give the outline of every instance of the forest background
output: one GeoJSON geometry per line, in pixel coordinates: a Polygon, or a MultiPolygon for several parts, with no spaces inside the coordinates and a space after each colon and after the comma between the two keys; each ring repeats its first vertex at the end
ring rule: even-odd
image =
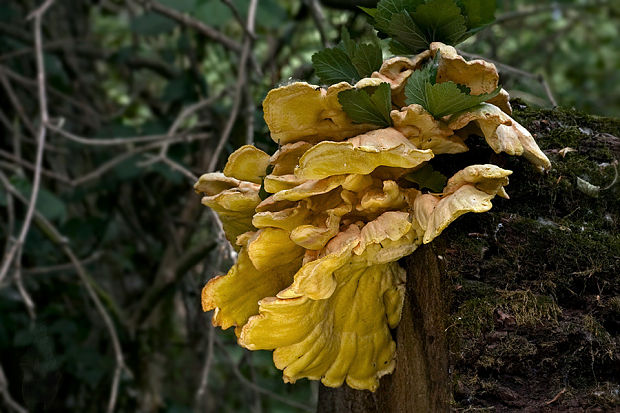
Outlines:
{"type": "MultiPolygon", "coordinates": [[[[198,297],[206,280],[227,270],[232,260],[210,213],[201,204],[191,188],[199,174],[221,168],[228,154],[248,142],[270,153],[275,150],[262,117],[261,102],[269,89],[293,79],[317,82],[310,63],[313,52],[337,43],[343,26],[358,40],[373,34],[365,15],[356,5],[373,6],[376,1],[182,0],[6,1],[0,3],[0,239],[4,257],[0,271],[0,411],[154,411],[271,412],[314,411],[319,385],[304,380],[294,385],[285,385],[268,352],[249,352],[237,347],[232,332],[212,329],[209,315],[201,312],[198,297]],[[28,202],[34,190],[38,195],[36,205],[28,202]]],[[[620,113],[620,5],[614,1],[578,0],[557,1],[499,0],[496,24],[458,46],[466,58],[481,56],[497,64],[503,87],[530,107],[570,107],[593,115],[616,116],[620,113]]]]}

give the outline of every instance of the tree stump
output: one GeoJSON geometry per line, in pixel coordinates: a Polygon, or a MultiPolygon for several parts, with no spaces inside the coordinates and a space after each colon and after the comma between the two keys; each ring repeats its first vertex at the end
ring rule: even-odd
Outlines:
{"type": "Polygon", "coordinates": [[[434,243],[422,247],[401,262],[408,274],[406,300],[401,321],[394,334],[397,344],[396,367],[393,374],[383,377],[377,392],[357,391],[344,386],[336,389],[320,387],[318,412],[341,413],[429,412],[462,411],[472,408],[493,408],[494,412],[616,411],[620,403],[619,363],[620,299],[620,186],[617,182],[617,162],[620,158],[620,120],[589,116],[566,110],[533,110],[514,101],[516,120],[532,132],[553,163],[552,170],[543,175],[537,173],[523,159],[494,154],[473,138],[467,141],[472,151],[434,166],[448,176],[465,166],[476,163],[492,163],[514,171],[507,189],[511,200],[495,199],[493,209],[485,214],[468,214],[458,219],[434,243]],[[599,192],[587,194],[577,177],[601,188],[599,192]]]}

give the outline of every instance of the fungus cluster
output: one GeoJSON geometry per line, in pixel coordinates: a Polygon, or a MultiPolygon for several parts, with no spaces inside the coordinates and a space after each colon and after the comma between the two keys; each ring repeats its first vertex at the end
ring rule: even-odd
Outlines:
{"type": "Polygon", "coordinates": [[[324,88],[299,81],[271,90],[263,103],[264,115],[272,137],[281,147],[271,156],[252,146],[243,146],[231,155],[222,173],[205,173],[194,186],[197,192],[204,193],[203,203],[218,213],[228,240],[238,249],[237,261],[226,275],[212,278],[202,290],[202,304],[204,311],[214,310],[213,325],[226,329],[233,326],[240,345],[251,350],[273,350],[273,361],[288,383],[301,378],[320,380],[325,386],[337,387],[346,382],[351,388],[377,390],[380,377],[393,371],[396,346],[389,331],[398,325],[404,300],[406,274],[396,261],[414,251],[421,244],[430,242],[463,213],[488,211],[495,196],[509,198],[504,189],[512,172],[491,164],[468,166],[450,177],[440,193],[428,192],[404,179],[408,174],[422,169],[437,155],[466,152],[469,135],[481,135],[495,152],[523,156],[540,170],[551,167],[548,158],[541,152],[530,133],[510,117],[508,95],[503,89],[487,101],[466,110],[437,117],[418,104],[406,105],[405,86],[410,76],[438,55],[437,83],[450,81],[468,87],[473,95],[489,94],[498,88],[498,75],[494,65],[481,60],[465,61],[452,46],[432,42],[429,49],[412,58],[396,57],[385,61],[379,70],[353,85],[343,82],[324,88]],[[381,128],[373,123],[355,123],[342,107],[338,97],[341,91],[374,88],[387,83],[391,91],[390,126],[381,128]]]}

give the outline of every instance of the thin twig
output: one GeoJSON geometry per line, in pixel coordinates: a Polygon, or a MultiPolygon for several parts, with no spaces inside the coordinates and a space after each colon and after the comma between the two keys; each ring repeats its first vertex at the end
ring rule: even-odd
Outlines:
{"type": "Polygon", "coordinates": [[[331,47],[331,44],[326,33],[326,19],[319,1],[317,0],[305,0],[311,11],[312,17],[319,32],[322,44],[325,49],[331,47]]]}
{"type": "MultiPolygon", "coordinates": [[[[120,163],[140,153],[146,152],[150,150],[157,149],[161,144],[161,142],[156,142],[150,144],[134,148],[111,159],[101,165],[96,169],[74,180],[71,184],[75,186],[79,186],[98,178],[102,175],[107,172],[120,163]]],[[[209,138],[211,135],[207,133],[201,134],[189,135],[184,138],[179,138],[168,141],[172,144],[184,142],[190,142],[194,140],[209,138]]]]}
{"type": "MultiPolygon", "coordinates": [[[[242,94],[244,86],[247,81],[247,62],[251,51],[252,39],[250,36],[246,36],[244,42],[239,65],[239,69],[233,102],[233,108],[217,145],[211,157],[207,170],[211,173],[216,169],[219,157],[231,133],[238,115],[242,99],[242,94]]],[[[253,32],[255,20],[257,4],[258,0],[251,0],[248,10],[248,17],[246,27],[249,32],[253,32]]]]}
{"type": "Polygon", "coordinates": [[[5,404],[12,410],[18,413],[28,413],[28,411],[13,399],[9,392],[9,384],[7,380],[3,369],[0,364],[0,394],[3,399],[5,404]]]}
{"type": "Polygon", "coordinates": [[[224,4],[228,6],[231,11],[232,11],[233,15],[237,21],[242,27],[244,31],[245,34],[250,36],[254,41],[255,39],[255,33],[253,32],[248,31],[248,30],[238,9],[231,0],[221,0],[224,4]]]}
{"type": "MultiPolygon", "coordinates": [[[[45,235],[55,244],[60,247],[62,251],[69,259],[76,271],[87,292],[94,303],[97,311],[101,317],[110,336],[115,357],[115,367],[107,409],[107,413],[113,413],[116,403],[122,370],[124,369],[128,370],[125,364],[120,341],[113,322],[93,286],[90,275],[86,271],[81,262],[74,253],[70,246],[67,238],[59,232],[57,228],[39,212],[35,210],[34,215],[35,221],[45,235]]],[[[28,202],[8,180],[4,174],[0,173],[0,180],[10,193],[26,205],[28,202]]]]}
{"type": "Polygon", "coordinates": [[[19,236],[4,260],[0,269],[0,282],[2,282],[8,271],[18,250],[22,247],[28,234],[40,188],[41,174],[46,134],[48,118],[47,100],[45,78],[45,69],[43,57],[41,28],[43,15],[55,0],[46,0],[43,4],[29,15],[28,18],[34,18],[34,31],[36,55],[39,106],[40,114],[40,122],[37,140],[37,149],[32,190],[26,213],[19,236]]]}
{"type": "Polygon", "coordinates": [[[73,264],[89,295],[95,304],[96,308],[103,320],[111,339],[115,356],[115,366],[109,399],[107,409],[107,413],[113,413],[115,408],[122,370],[126,368],[120,342],[111,318],[90,283],[86,272],[78,258],[77,258],[68,244],[63,244],[62,249],[65,254],[73,264]]]}
{"type": "Polygon", "coordinates": [[[203,399],[207,391],[208,387],[208,381],[213,359],[214,351],[214,341],[215,331],[213,326],[211,322],[209,322],[207,341],[207,350],[203,367],[201,374],[200,384],[197,391],[195,395],[195,399],[194,410],[197,412],[202,411],[201,406],[202,408],[203,399]]]}
{"type": "Polygon", "coordinates": [[[252,95],[252,91],[249,83],[245,88],[245,94],[244,98],[246,103],[245,114],[246,126],[246,130],[245,145],[254,145],[254,132],[255,128],[254,113],[256,109],[254,102],[254,99],[252,95]]]}
{"type": "MultiPolygon", "coordinates": [[[[33,171],[37,168],[34,165],[27,161],[20,159],[9,153],[5,151],[0,149],[0,156],[10,160],[15,163],[0,161],[0,167],[4,167],[15,172],[18,168],[17,165],[25,167],[25,168],[33,171]]],[[[51,171],[42,168],[41,171],[42,175],[44,175],[50,178],[57,180],[66,184],[70,184],[71,180],[67,177],[51,171]]]]}
{"type": "Polygon", "coordinates": [[[304,404],[298,403],[262,387],[252,382],[243,375],[232,359],[226,348],[216,335],[215,336],[216,344],[222,349],[224,354],[233,373],[242,384],[265,395],[288,405],[304,411],[312,412],[316,411],[312,407],[304,404]]]}
{"type": "MultiPolygon", "coordinates": [[[[46,274],[55,272],[66,271],[71,271],[75,269],[74,264],[70,262],[68,263],[46,266],[27,268],[23,269],[23,273],[27,275],[33,275],[46,274]]],[[[85,266],[100,259],[103,255],[103,252],[97,251],[90,256],[86,258],[81,260],[82,266],[85,266]]]]}
{"type": "Polygon", "coordinates": [[[142,166],[149,165],[155,162],[162,162],[168,166],[173,170],[179,172],[185,176],[193,185],[199,178],[192,172],[179,163],[171,159],[165,155],[146,155],[147,159],[145,162],[141,163],[142,166]]]}
{"type": "Polygon", "coordinates": [[[62,136],[71,141],[85,145],[94,146],[115,146],[139,143],[144,143],[162,141],[166,139],[167,135],[163,134],[131,137],[103,138],[88,138],[79,136],[69,132],[50,122],[46,125],[48,129],[62,136]]]}
{"type": "Polygon", "coordinates": [[[29,316],[32,321],[36,320],[36,308],[34,302],[31,297],[29,293],[24,286],[23,281],[21,265],[23,246],[21,246],[18,250],[15,261],[15,267],[13,277],[15,284],[22,299],[27,310],[29,316]]]}
{"type": "Polygon", "coordinates": [[[9,81],[2,68],[0,68],[0,82],[3,86],[8,96],[10,101],[22,122],[26,127],[31,135],[36,136],[36,130],[30,119],[26,114],[24,109],[20,101],[17,97],[9,81]]]}
{"type": "Polygon", "coordinates": [[[566,388],[563,388],[550,400],[544,403],[545,406],[547,406],[553,403],[559,399],[567,390],[566,388]]]}
{"type": "Polygon", "coordinates": [[[140,3],[154,11],[180,23],[197,31],[203,35],[215,41],[236,52],[241,52],[242,46],[234,40],[199,20],[195,19],[188,15],[162,4],[155,0],[139,0],[140,3]]]}
{"type": "MultiPolygon", "coordinates": [[[[212,104],[218,100],[227,92],[223,91],[216,95],[202,100],[191,105],[182,110],[166,133],[166,139],[172,139],[184,121],[190,116],[196,112],[212,104]]],[[[155,157],[154,160],[142,165],[145,166],[160,160],[163,160],[159,158],[165,158],[169,147],[169,142],[166,140],[162,146],[158,157],[155,157]]]]}
{"type": "Polygon", "coordinates": [[[7,221],[7,227],[5,245],[3,253],[3,257],[7,255],[10,248],[11,244],[14,240],[13,238],[14,234],[15,222],[15,212],[14,207],[13,196],[6,190],[6,205],[8,218],[7,221]]]}
{"type": "MultiPolygon", "coordinates": [[[[66,101],[78,109],[88,114],[90,117],[99,118],[100,116],[98,112],[89,106],[84,104],[84,102],[79,101],[70,96],[55,89],[47,85],[48,92],[50,96],[55,96],[66,101]]],[[[26,86],[37,88],[37,81],[23,76],[11,70],[5,66],[1,66],[0,69],[5,73],[7,77],[12,79],[26,86]]]]}

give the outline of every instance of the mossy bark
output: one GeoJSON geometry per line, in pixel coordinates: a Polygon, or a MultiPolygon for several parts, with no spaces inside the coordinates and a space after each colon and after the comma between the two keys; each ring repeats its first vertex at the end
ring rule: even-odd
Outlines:
{"type": "Polygon", "coordinates": [[[530,130],[553,163],[552,171],[539,175],[524,159],[493,154],[481,139],[471,138],[468,142],[472,150],[464,155],[438,157],[433,166],[448,175],[469,164],[490,162],[514,171],[508,190],[511,200],[495,199],[492,211],[482,214],[469,214],[460,218],[435,242],[419,250],[402,262],[408,271],[407,300],[402,320],[395,334],[397,345],[397,365],[394,374],[383,378],[376,394],[344,388],[320,390],[319,412],[427,412],[479,410],[484,411],[615,411],[620,405],[620,340],[618,334],[620,327],[620,184],[614,183],[620,152],[620,120],[589,116],[566,110],[533,110],[514,102],[516,120],[530,130]],[[577,177],[601,188],[596,198],[579,189],[577,177]]]}

